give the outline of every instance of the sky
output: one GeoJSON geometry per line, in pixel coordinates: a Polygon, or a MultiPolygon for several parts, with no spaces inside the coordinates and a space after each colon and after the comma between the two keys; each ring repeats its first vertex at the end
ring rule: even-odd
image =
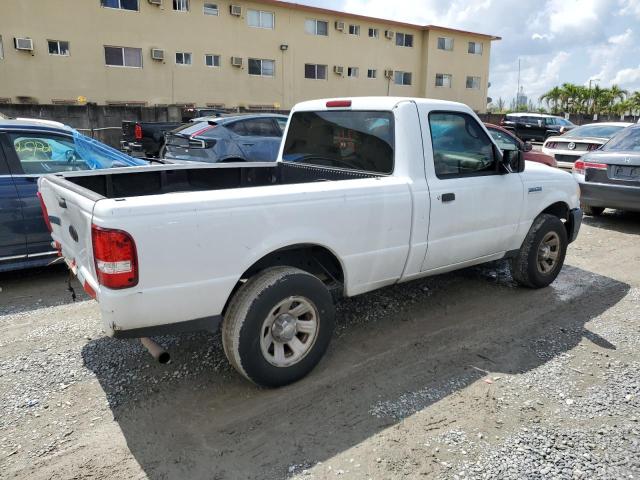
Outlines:
{"type": "Polygon", "coordinates": [[[640,90],[640,0],[382,0],[291,0],[300,3],[359,14],[420,24],[432,24],[499,36],[503,39],[492,43],[489,96],[496,101],[500,97],[508,103],[516,96],[519,58],[521,62],[521,84],[526,95],[536,103],[541,95],[554,86],[567,82],[588,86],[590,80],[604,88],[614,84],[631,91],[640,90]]]}

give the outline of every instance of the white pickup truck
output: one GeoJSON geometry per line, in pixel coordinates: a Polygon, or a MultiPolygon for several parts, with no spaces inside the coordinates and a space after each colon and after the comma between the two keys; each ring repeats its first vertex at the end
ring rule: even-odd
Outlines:
{"type": "Polygon", "coordinates": [[[515,281],[530,288],[543,288],[555,280],[562,266],[568,244],[575,239],[582,220],[577,182],[568,173],[539,164],[524,162],[519,151],[501,152],[473,111],[463,104],[426,99],[361,97],[348,100],[320,100],[301,103],[293,109],[276,164],[165,165],[46,176],[39,181],[39,190],[55,244],[88,293],[99,302],[107,334],[123,338],[144,337],[178,331],[222,328],[225,351],[232,365],[249,380],[265,386],[282,386],[303,377],[319,362],[332,336],[335,298],[356,295],[389,285],[509,257],[515,281]]]}

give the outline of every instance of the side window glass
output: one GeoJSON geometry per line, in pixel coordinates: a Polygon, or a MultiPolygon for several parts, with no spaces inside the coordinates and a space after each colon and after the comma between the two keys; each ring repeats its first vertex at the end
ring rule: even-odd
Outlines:
{"type": "Polygon", "coordinates": [[[62,136],[37,133],[19,133],[17,134],[9,134],[9,138],[22,167],[24,174],[43,174],[83,170],[88,170],[89,166],[76,151],[73,139],[62,136]]]}
{"type": "Polygon", "coordinates": [[[278,136],[282,136],[283,133],[286,128],[287,123],[287,119],[280,118],[276,118],[276,121],[280,129],[280,135],[278,136]]]}
{"type": "Polygon", "coordinates": [[[488,128],[490,134],[501,150],[517,150],[518,146],[514,138],[498,130],[488,128]]]}
{"type": "Polygon", "coordinates": [[[237,135],[246,136],[248,135],[246,127],[246,121],[239,121],[232,123],[229,125],[227,125],[227,128],[237,135]]]}
{"type": "Polygon", "coordinates": [[[252,136],[273,137],[281,136],[281,133],[277,131],[276,126],[273,121],[269,118],[262,118],[258,119],[253,119],[245,121],[248,134],[252,136]]]}
{"type": "Polygon", "coordinates": [[[439,179],[492,174],[497,173],[497,166],[493,150],[493,144],[482,128],[478,125],[477,121],[467,114],[459,112],[432,112],[429,116],[435,171],[439,179]]]}

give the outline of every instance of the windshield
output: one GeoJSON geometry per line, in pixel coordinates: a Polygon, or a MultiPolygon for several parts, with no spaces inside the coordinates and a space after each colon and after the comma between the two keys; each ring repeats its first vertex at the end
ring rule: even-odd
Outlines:
{"type": "Polygon", "coordinates": [[[602,148],[602,150],[609,151],[640,151],[640,127],[630,127],[622,130],[606,144],[602,148]]]}
{"type": "Polygon", "coordinates": [[[283,152],[284,161],[352,169],[387,174],[393,172],[394,146],[394,120],[392,112],[370,111],[320,111],[316,112],[296,112],[292,116],[283,152]]]}
{"type": "Polygon", "coordinates": [[[587,125],[575,128],[564,135],[566,137],[589,137],[610,138],[626,126],[610,125],[595,125],[587,125]]]}

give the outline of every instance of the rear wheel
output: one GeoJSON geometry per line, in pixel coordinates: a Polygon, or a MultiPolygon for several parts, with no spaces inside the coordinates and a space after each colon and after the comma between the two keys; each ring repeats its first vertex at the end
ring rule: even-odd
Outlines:
{"type": "Polygon", "coordinates": [[[521,285],[532,288],[542,288],[547,286],[555,280],[563,265],[568,242],[566,229],[560,219],[550,214],[541,214],[534,221],[517,255],[511,259],[511,270],[514,279],[521,285]]]}
{"type": "Polygon", "coordinates": [[[605,209],[604,207],[597,207],[585,205],[582,206],[582,207],[584,214],[596,217],[602,215],[605,209]]]}
{"type": "Polygon", "coordinates": [[[236,370],[249,380],[259,385],[270,387],[279,387],[296,381],[308,374],[318,363],[326,350],[333,332],[334,308],[332,297],[325,285],[316,277],[304,271],[290,267],[275,267],[260,272],[245,283],[234,296],[225,315],[223,326],[223,344],[227,357],[236,370]]]}

